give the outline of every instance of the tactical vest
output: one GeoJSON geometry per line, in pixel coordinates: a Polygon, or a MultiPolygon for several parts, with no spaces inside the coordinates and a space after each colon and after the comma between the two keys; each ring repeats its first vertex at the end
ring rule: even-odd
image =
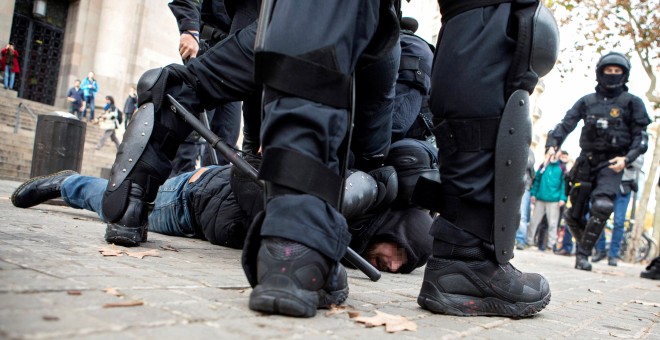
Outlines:
{"type": "Polygon", "coordinates": [[[627,92],[624,92],[615,98],[611,98],[600,97],[595,93],[585,96],[584,100],[586,108],[583,112],[584,127],[582,129],[579,144],[583,151],[591,151],[613,153],[624,151],[629,148],[632,139],[629,128],[632,118],[632,112],[630,105],[633,96],[627,92]]]}

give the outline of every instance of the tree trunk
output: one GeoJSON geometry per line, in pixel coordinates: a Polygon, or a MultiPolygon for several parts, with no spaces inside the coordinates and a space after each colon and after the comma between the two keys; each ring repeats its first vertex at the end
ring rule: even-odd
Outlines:
{"type": "MultiPolygon", "coordinates": [[[[651,193],[654,192],[654,187],[656,172],[660,159],[660,138],[657,137],[660,135],[660,124],[656,124],[655,136],[651,135],[651,139],[648,144],[652,144],[652,138],[655,138],[653,153],[650,169],[647,175],[635,218],[635,222],[633,226],[633,235],[631,244],[628,244],[627,251],[625,255],[625,262],[634,262],[637,249],[638,242],[644,230],[644,224],[648,204],[651,193]]],[[[656,199],[656,215],[660,212],[658,209],[658,202],[656,199]]]]}

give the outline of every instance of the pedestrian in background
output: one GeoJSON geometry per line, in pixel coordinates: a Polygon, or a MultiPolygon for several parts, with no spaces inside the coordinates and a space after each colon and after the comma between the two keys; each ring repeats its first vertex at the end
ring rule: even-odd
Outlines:
{"type": "Polygon", "coordinates": [[[535,157],[533,151],[529,149],[528,159],[525,172],[525,190],[521,201],[521,205],[520,209],[521,217],[520,223],[516,235],[516,249],[521,250],[525,249],[526,245],[527,245],[526,240],[527,229],[530,221],[531,197],[530,192],[535,176],[534,166],[535,162],[535,157]]]}
{"type": "Polygon", "coordinates": [[[69,112],[74,115],[81,119],[81,111],[84,111],[85,104],[84,99],[84,93],[81,87],[81,83],[79,79],[74,80],[74,86],[69,89],[67,93],[67,100],[70,104],[69,112]]]}
{"type": "Polygon", "coordinates": [[[104,113],[100,119],[100,127],[104,130],[104,134],[100,140],[96,147],[97,150],[101,149],[105,143],[105,142],[109,137],[113,141],[118,149],[120,142],[117,137],[115,132],[121,122],[121,112],[116,108],[113,96],[106,96],[106,104],[104,113]]]}
{"type": "Polygon", "coordinates": [[[98,91],[98,85],[94,77],[94,72],[89,72],[88,76],[83,79],[81,86],[83,90],[84,94],[84,98],[86,105],[82,113],[82,118],[86,117],[86,112],[88,107],[90,109],[89,122],[91,122],[94,120],[95,102],[95,95],[98,91]]]}
{"type": "Polygon", "coordinates": [[[18,58],[19,58],[19,54],[17,50],[15,50],[14,45],[11,41],[2,49],[1,54],[2,57],[1,62],[1,66],[4,71],[4,89],[13,89],[15,80],[15,75],[20,72],[20,68],[18,58]]]}
{"type": "Polygon", "coordinates": [[[125,116],[124,123],[124,127],[126,128],[132,118],[132,116],[135,111],[137,107],[137,94],[135,89],[132,85],[129,89],[129,93],[124,105],[124,112],[125,116]]]}
{"type": "MultiPolygon", "coordinates": [[[[555,254],[560,255],[570,256],[573,252],[574,243],[573,242],[573,237],[570,231],[563,218],[567,206],[565,205],[560,208],[560,225],[558,229],[558,238],[561,238],[561,242],[557,242],[554,250],[555,254]]],[[[569,154],[566,150],[561,150],[559,157],[564,166],[565,172],[568,173],[572,167],[574,161],[570,159],[569,154]]]]}
{"type": "Polygon", "coordinates": [[[530,191],[531,199],[531,203],[535,205],[532,217],[527,233],[527,244],[530,245],[534,244],[534,237],[537,229],[544,215],[547,219],[548,231],[547,246],[552,248],[556,242],[560,208],[564,205],[567,199],[565,191],[564,172],[563,164],[559,160],[559,154],[554,152],[554,150],[548,150],[546,153],[545,161],[537,171],[530,191]]]}

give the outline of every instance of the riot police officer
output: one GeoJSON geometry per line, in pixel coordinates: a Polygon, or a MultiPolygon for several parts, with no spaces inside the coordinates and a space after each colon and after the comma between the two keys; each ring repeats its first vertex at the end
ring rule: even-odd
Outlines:
{"type": "Polygon", "coordinates": [[[575,268],[590,271],[591,265],[588,260],[593,248],[613,210],[613,200],[616,195],[622,176],[622,170],[647,150],[647,138],[645,130],[650,121],[643,102],[640,98],[629,93],[626,84],[628,80],[631,66],[628,58],[621,53],[611,52],[600,58],[597,64],[596,73],[597,84],[596,92],[585,96],[578,100],[558,125],[549,134],[546,147],[556,150],[581,119],[584,123],[579,142],[582,151],[569,175],[570,196],[571,206],[565,213],[565,219],[578,244],[575,268]]]}

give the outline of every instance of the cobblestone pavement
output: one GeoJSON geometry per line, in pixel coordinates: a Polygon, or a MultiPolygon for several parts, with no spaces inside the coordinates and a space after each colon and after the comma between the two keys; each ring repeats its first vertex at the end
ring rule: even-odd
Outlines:
{"type": "Polygon", "coordinates": [[[381,327],[368,328],[343,313],[328,315],[322,309],[314,318],[302,319],[266,315],[248,310],[249,287],[239,263],[240,251],[214,246],[205,241],[168,237],[151,233],[148,242],[141,247],[123,250],[132,251],[156,251],[160,257],[103,257],[99,249],[107,246],[103,239],[105,225],[90,212],[52,205],[44,205],[29,209],[17,209],[12,206],[8,196],[20,183],[0,180],[0,338],[38,339],[42,338],[95,339],[211,338],[328,338],[351,339],[395,336],[414,339],[495,338],[660,338],[660,282],[638,278],[644,266],[622,263],[617,267],[610,267],[605,263],[594,264],[594,272],[584,272],[573,269],[574,259],[535,250],[518,251],[512,263],[524,271],[542,273],[550,281],[552,292],[551,304],[535,317],[517,320],[498,317],[455,317],[431,314],[417,306],[416,299],[424,271],[419,269],[408,275],[384,274],[379,282],[371,282],[358,271],[349,270],[350,295],[345,304],[365,316],[373,316],[375,311],[404,316],[416,323],[417,331],[404,331],[390,335],[381,327]],[[133,303],[141,305],[108,308],[107,304],[133,303]]]}

